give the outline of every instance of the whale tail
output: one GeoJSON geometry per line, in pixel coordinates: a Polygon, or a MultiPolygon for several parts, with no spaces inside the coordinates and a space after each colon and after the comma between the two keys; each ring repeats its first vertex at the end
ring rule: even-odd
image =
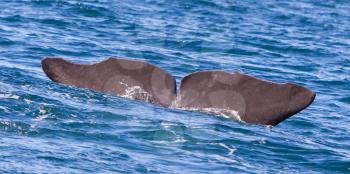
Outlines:
{"type": "Polygon", "coordinates": [[[47,76],[53,81],[68,85],[81,87],[129,98],[143,100],[164,106],[170,106],[176,95],[176,85],[175,78],[162,69],[148,63],[141,61],[122,59],[110,58],[95,64],[77,64],[61,58],[46,58],[42,60],[42,67],[47,76]]]}
{"type": "Polygon", "coordinates": [[[304,87],[290,83],[280,84],[258,79],[250,76],[238,73],[230,73],[222,71],[205,71],[193,73],[183,78],[177,96],[175,78],[164,70],[151,64],[142,61],[112,58],[93,64],[78,64],[59,58],[46,58],[42,60],[42,67],[47,76],[53,81],[68,85],[82,87],[133,99],[137,99],[152,103],[159,104],[166,107],[171,107],[215,113],[237,118],[248,123],[271,125],[276,125],[284,120],[297,113],[309,106],[315,98],[315,93],[304,87]]]}
{"type": "Polygon", "coordinates": [[[203,72],[196,72],[185,77],[181,82],[179,98],[181,98],[179,103],[180,107],[191,108],[215,108],[224,111],[236,111],[236,117],[248,123],[256,123],[268,125],[275,125],[304,109],[312,103],[315,97],[315,93],[308,89],[291,83],[280,84],[262,80],[246,75],[238,73],[229,73],[221,71],[205,71],[203,72]]]}

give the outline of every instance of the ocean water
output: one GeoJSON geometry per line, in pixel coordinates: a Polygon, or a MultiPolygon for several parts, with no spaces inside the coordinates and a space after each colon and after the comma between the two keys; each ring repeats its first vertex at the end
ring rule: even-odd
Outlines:
{"type": "Polygon", "coordinates": [[[235,1],[231,0],[195,0],[191,1],[141,0],[116,1],[102,0],[77,1],[71,0],[3,0],[0,4],[0,173],[226,173],[350,173],[350,2],[346,0],[331,0],[327,1],[305,0],[294,1],[260,0],[235,1]],[[159,106],[51,82],[42,71],[40,61],[47,56],[63,57],[76,62],[97,62],[111,56],[144,60],[163,68],[176,77],[178,84],[182,77],[195,71],[219,69],[229,71],[236,71],[277,82],[293,82],[307,87],[318,93],[315,102],[305,110],[272,128],[261,125],[253,125],[213,115],[165,108],[159,106]]]}

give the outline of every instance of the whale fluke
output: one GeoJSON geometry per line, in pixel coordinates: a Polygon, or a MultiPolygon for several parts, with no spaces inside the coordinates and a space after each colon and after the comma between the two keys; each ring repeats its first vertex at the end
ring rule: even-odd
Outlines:
{"type": "Polygon", "coordinates": [[[52,81],[68,85],[81,87],[125,97],[142,100],[152,103],[159,104],[163,106],[170,106],[170,105],[176,96],[176,85],[175,78],[162,69],[148,63],[142,61],[122,59],[110,58],[101,62],[93,64],[78,64],[59,58],[46,58],[42,60],[42,68],[47,75],[52,81]]]}
{"type": "Polygon", "coordinates": [[[183,78],[179,89],[180,93],[177,96],[176,89],[176,82],[174,77],[164,70],[148,63],[141,61],[116,58],[110,58],[95,64],[79,64],[71,62],[61,58],[46,58],[42,60],[42,67],[44,71],[51,80],[60,83],[68,85],[81,87],[129,98],[142,100],[167,107],[195,110],[214,113],[237,118],[248,123],[271,125],[276,125],[284,120],[306,108],[312,103],[315,97],[315,93],[304,87],[290,83],[280,84],[258,79],[250,76],[238,73],[230,73],[222,71],[205,71],[193,73],[183,78]]]}
{"type": "Polygon", "coordinates": [[[212,108],[217,109],[224,114],[238,117],[242,120],[249,123],[256,123],[268,125],[275,125],[304,109],[312,103],[315,97],[315,93],[308,89],[291,83],[279,84],[268,81],[260,80],[250,76],[238,73],[229,73],[221,71],[204,71],[194,73],[187,76],[181,81],[180,91],[177,102],[179,107],[190,108],[195,108],[209,110],[212,108]],[[231,115],[233,111],[235,115],[231,115]]]}

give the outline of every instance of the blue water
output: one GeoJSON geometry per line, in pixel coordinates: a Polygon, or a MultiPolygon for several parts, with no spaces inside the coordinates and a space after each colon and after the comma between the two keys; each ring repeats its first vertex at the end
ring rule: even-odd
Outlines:
{"type": "Polygon", "coordinates": [[[118,1],[91,0],[87,1],[39,0],[12,1],[4,0],[0,2],[0,173],[194,173],[350,173],[350,3],[346,0],[321,1],[311,0],[288,1],[268,0],[229,1],[221,0],[165,1],[140,0],[118,1]],[[145,60],[165,69],[175,76],[178,84],[182,77],[195,71],[217,69],[240,72],[276,82],[293,82],[307,87],[318,93],[315,102],[308,108],[271,129],[261,125],[252,125],[207,114],[169,109],[145,103],[51,82],[42,71],[40,61],[45,56],[58,56],[77,62],[96,62],[112,56],[145,60]]]}

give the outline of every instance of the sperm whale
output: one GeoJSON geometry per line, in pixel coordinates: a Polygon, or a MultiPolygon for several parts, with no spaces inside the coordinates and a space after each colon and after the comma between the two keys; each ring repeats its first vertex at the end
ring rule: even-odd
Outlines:
{"type": "Polygon", "coordinates": [[[126,59],[112,57],[97,63],[89,64],[82,64],[74,63],[62,58],[51,57],[42,59],[42,66],[43,70],[50,79],[55,82],[68,85],[91,89],[115,95],[144,101],[168,107],[208,112],[238,119],[248,123],[270,125],[274,126],[286,119],[308,107],[314,101],[316,94],[309,89],[292,83],[276,83],[269,81],[258,79],[254,77],[236,72],[232,73],[223,71],[207,71],[195,72],[184,77],[181,81],[178,95],[176,88],[176,82],[175,78],[163,69],[149,63],[143,61],[126,59]]]}

